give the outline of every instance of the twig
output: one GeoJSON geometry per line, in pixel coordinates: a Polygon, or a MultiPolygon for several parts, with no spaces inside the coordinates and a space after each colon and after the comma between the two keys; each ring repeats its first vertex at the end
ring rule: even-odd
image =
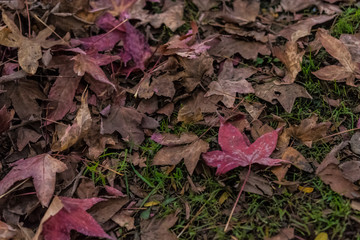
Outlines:
{"type": "Polygon", "coordinates": [[[234,204],[234,205],[230,214],[228,220],[224,229],[224,232],[226,232],[230,223],[230,221],[232,217],[235,210],[237,204],[240,198],[241,194],[243,191],[249,177],[251,170],[251,164],[249,164],[249,168],[246,176],[244,180],[244,182],[238,195],[235,203],[234,204]]]}
{"type": "Polygon", "coordinates": [[[350,129],[343,131],[333,134],[326,136],[315,141],[316,143],[316,141],[320,141],[325,139],[339,135],[349,132],[353,131],[360,130],[360,128],[352,128],[354,129],[350,129]]]}
{"type": "Polygon", "coordinates": [[[4,197],[8,194],[14,191],[26,182],[29,178],[27,178],[20,183],[5,193],[1,195],[0,194],[0,199],[4,197]]]}

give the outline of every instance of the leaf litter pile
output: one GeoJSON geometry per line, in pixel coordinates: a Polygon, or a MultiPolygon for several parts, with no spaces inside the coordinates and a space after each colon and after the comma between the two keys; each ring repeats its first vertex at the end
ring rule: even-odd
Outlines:
{"type": "Polygon", "coordinates": [[[282,0],[262,1],[240,0],[185,0],[82,0],[78,1],[15,0],[1,2],[0,49],[1,56],[0,99],[0,239],[171,239],[360,239],[360,124],[359,117],[360,107],[358,81],[360,77],[360,5],[350,0],[282,0]]]}

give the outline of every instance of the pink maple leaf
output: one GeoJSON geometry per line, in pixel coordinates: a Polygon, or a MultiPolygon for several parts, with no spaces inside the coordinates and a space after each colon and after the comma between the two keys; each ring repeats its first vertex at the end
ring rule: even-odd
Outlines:
{"type": "Polygon", "coordinates": [[[202,154],[203,159],[205,160],[206,164],[213,167],[217,167],[217,175],[223,174],[237,167],[242,166],[242,167],[250,165],[254,163],[270,166],[278,165],[282,162],[288,162],[280,159],[274,159],[270,158],[271,153],[275,150],[279,129],[263,135],[251,144],[246,135],[242,133],[235,127],[229,123],[226,123],[222,117],[220,120],[220,127],[218,137],[218,141],[223,151],[216,150],[202,154]]]}
{"type": "Polygon", "coordinates": [[[101,227],[90,214],[85,211],[90,208],[95,204],[105,199],[98,198],[78,199],[63,197],[59,197],[63,206],[63,208],[53,216],[51,216],[48,220],[44,222],[43,227],[42,234],[45,240],[61,239],[62,240],[70,240],[70,231],[75,230],[85,235],[90,236],[112,239],[112,237],[105,233],[101,227]]]}
{"type": "Polygon", "coordinates": [[[31,177],[33,178],[34,186],[38,197],[40,201],[43,206],[48,206],[49,203],[53,195],[55,188],[56,173],[64,172],[67,168],[66,164],[52,157],[48,154],[42,154],[29,158],[25,159],[21,159],[10,165],[15,167],[0,181],[0,195],[4,194],[15,182],[31,177]]]}

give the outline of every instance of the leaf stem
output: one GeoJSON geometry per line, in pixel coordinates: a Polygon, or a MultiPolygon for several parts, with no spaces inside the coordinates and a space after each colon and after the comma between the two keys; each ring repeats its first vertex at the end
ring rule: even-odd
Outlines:
{"type": "Polygon", "coordinates": [[[251,170],[251,164],[249,164],[249,166],[248,171],[243,183],[240,191],[237,197],[236,202],[235,202],[231,212],[230,214],[224,230],[224,232],[226,232],[230,223],[230,221],[235,210],[237,204],[240,198],[241,194],[243,191],[249,177],[251,170]]]}

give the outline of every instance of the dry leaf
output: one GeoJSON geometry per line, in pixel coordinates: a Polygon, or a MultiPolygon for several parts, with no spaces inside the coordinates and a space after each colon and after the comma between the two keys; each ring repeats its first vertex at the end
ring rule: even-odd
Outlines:
{"type": "Polygon", "coordinates": [[[295,149],[291,147],[288,147],[284,152],[282,156],[282,159],[287,160],[293,164],[293,165],[302,170],[307,172],[311,173],[314,171],[310,164],[309,163],[302,154],[295,149]]]}
{"type": "Polygon", "coordinates": [[[285,65],[286,69],[286,74],[284,78],[282,79],[281,83],[284,84],[293,84],[296,79],[297,74],[301,71],[301,64],[303,56],[305,52],[305,51],[298,52],[298,48],[297,43],[293,41],[288,41],[285,45],[285,47],[274,47],[273,50],[273,54],[285,65]]]}
{"type": "Polygon", "coordinates": [[[296,84],[286,85],[277,85],[272,82],[268,82],[260,85],[261,84],[254,86],[255,95],[262,99],[274,104],[277,102],[273,100],[278,100],[285,110],[285,111],[290,113],[294,104],[296,98],[301,97],[312,99],[311,95],[307,92],[305,88],[301,86],[296,84]]]}
{"type": "Polygon", "coordinates": [[[140,222],[141,234],[141,239],[144,240],[177,240],[177,238],[175,234],[169,231],[169,227],[170,228],[176,223],[178,219],[177,215],[180,211],[176,211],[175,213],[169,215],[162,219],[159,219],[153,218],[149,220],[143,220],[140,222]]]}

